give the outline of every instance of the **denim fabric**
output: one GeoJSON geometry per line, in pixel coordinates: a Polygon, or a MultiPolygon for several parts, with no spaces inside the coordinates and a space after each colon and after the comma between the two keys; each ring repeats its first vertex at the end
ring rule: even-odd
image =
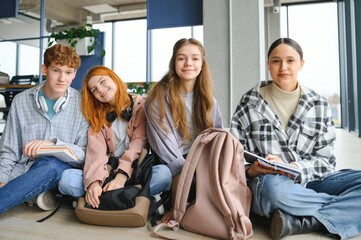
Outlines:
{"type": "Polygon", "coordinates": [[[66,169],[62,174],[62,176],[58,184],[58,191],[64,195],[68,195],[73,197],[78,198],[84,195],[85,193],[83,179],[83,170],[77,169],[66,169]]]}
{"type": "Polygon", "coordinates": [[[291,215],[298,216],[313,216],[317,219],[327,228],[330,233],[337,234],[343,239],[351,238],[361,233],[361,224],[360,220],[361,212],[360,204],[361,194],[361,171],[346,169],[333,173],[321,180],[313,181],[307,184],[306,188],[294,183],[288,178],[282,175],[275,175],[267,174],[254,179],[250,183],[250,187],[254,195],[252,209],[257,214],[270,218],[275,209],[279,209],[291,215]]]}
{"type": "MultiPolygon", "coordinates": [[[[83,177],[83,171],[78,169],[68,169],[63,172],[62,177],[59,183],[58,188],[61,193],[65,195],[69,195],[75,197],[79,197],[85,194],[84,188],[83,177]]],[[[170,169],[166,165],[160,164],[152,167],[152,177],[150,183],[150,195],[152,196],[161,193],[161,192],[170,190],[172,179],[172,175],[170,169]]]]}
{"type": "Polygon", "coordinates": [[[61,161],[54,157],[44,156],[36,159],[34,163],[28,171],[7,183],[7,184],[0,189],[0,214],[27,201],[43,192],[56,188],[57,185],[61,177],[62,172],[66,169],[71,168],[69,164],[61,161]]]}
{"type": "Polygon", "coordinates": [[[172,173],[169,168],[165,165],[163,164],[159,164],[152,167],[152,177],[150,183],[150,195],[153,196],[161,193],[170,190],[172,181],[172,173]]]}

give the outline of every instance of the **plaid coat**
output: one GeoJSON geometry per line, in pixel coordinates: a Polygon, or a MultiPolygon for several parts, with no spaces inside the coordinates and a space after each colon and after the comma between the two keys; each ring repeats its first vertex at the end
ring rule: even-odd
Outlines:
{"type": "Polygon", "coordinates": [[[326,100],[315,92],[301,85],[300,85],[302,93],[296,110],[291,116],[288,123],[286,132],[282,126],[280,120],[260,94],[260,88],[272,83],[272,81],[264,81],[243,95],[238,105],[231,121],[231,133],[238,138],[243,145],[245,149],[263,156],[270,154],[279,156],[284,162],[289,163],[294,162],[302,171],[301,177],[298,180],[299,184],[306,185],[309,181],[321,179],[335,170],[336,161],[334,152],[335,130],[331,114],[331,110],[326,100]]]}

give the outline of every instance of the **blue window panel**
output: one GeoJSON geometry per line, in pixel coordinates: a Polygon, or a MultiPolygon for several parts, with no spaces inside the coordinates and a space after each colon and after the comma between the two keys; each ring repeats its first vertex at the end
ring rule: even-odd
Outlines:
{"type": "Polygon", "coordinates": [[[176,27],[192,26],[203,25],[203,0],[147,0],[147,15],[148,29],[154,29],[176,27]]]}

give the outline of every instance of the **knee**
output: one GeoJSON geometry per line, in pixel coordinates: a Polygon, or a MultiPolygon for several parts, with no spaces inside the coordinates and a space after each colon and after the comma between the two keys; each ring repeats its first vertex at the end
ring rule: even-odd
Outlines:
{"type": "Polygon", "coordinates": [[[158,165],[154,165],[152,171],[153,169],[151,184],[151,188],[156,187],[154,188],[161,189],[162,191],[166,191],[170,190],[171,185],[172,181],[172,174],[170,170],[166,165],[160,164],[158,165]]]}
{"type": "Polygon", "coordinates": [[[83,180],[82,171],[79,169],[68,169],[63,171],[61,178],[58,184],[58,188],[59,192],[65,195],[70,195],[74,197],[79,197],[83,195],[84,193],[83,185],[82,178],[83,180]]]}
{"type": "Polygon", "coordinates": [[[65,191],[70,188],[71,184],[71,180],[70,182],[71,177],[70,176],[72,175],[71,170],[73,169],[68,169],[63,171],[60,179],[58,185],[59,191],[64,194],[64,190],[65,191]]]}
{"type": "Polygon", "coordinates": [[[61,175],[61,178],[59,182],[59,186],[67,186],[71,185],[71,183],[73,178],[74,172],[75,169],[66,169],[68,170],[64,170],[61,175]]]}
{"type": "Polygon", "coordinates": [[[158,179],[161,184],[162,182],[164,186],[167,190],[171,188],[170,187],[172,182],[172,174],[170,170],[167,166],[163,165],[162,169],[159,172],[159,174],[157,174],[157,181],[158,179]]]}
{"type": "Polygon", "coordinates": [[[61,176],[63,171],[71,167],[69,164],[65,163],[54,157],[45,156],[39,158],[35,161],[34,166],[40,166],[47,171],[54,173],[59,179],[61,176]]]}
{"type": "Polygon", "coordinates": [[[270,202],[275,203],[279,201],[284,201],[287,196],[288,189],[284,187],[284,182],[290,180],[286,177],[281,175],[275,175],[267,174],[263,179],[263,183],[261,184],[261,188],[259,192],[260,193],[261,193],[263,198],[270,202]]]}

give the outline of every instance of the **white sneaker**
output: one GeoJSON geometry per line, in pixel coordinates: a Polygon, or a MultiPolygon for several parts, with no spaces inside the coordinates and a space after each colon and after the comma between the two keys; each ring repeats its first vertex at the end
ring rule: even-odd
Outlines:
{"type": "Polygon", "coordinates": [[[46,191],[48,192],[44,192],[37,196],[36,203],[39,208],[45,211],[47,211],[51,210],[55,208],[57,203],[57,199],[56,194],[52,191],[46,191]]]}
{"type": "Polygon", "coordinates": [[[75,210],[77,206],[77,200],[73,200],[72,205],[75,210]]]}

